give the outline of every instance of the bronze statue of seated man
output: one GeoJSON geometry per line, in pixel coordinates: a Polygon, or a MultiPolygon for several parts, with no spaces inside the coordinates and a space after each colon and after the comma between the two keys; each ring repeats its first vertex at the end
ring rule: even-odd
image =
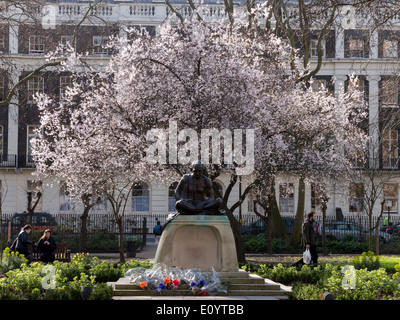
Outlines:
{"type": "Polygon", "coordinates": [[[218,209],[222,202],[221,198],[215,198],[211,179],[203,175],[203,166],[201,162],[194,163],[193,172],[190,174],[185,174],[181,179],[175,191],[176,204],[176,208],[179,214],[190,215],[220,215],[224,213],[223,211],[218,209]]]}

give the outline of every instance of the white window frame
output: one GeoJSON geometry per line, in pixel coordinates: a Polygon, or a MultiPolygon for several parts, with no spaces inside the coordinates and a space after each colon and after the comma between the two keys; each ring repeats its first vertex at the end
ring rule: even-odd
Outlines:
{"type": "Polygon", "coordinates": [[[176,210],[175,205],[176,201],[175,194],[175,190],[178,184],[178,182],[172,182],[168,187],[168,212],[175,212],[176,210]]]}
{"type": "Polygon", "coordinates": [[[93,54],[96,55],[108,55],[108,48],[103,47],[103,43],[104,44],[106,45],[109,39],[109,37],[107,36],[93,36],[92,40],[93,42],[93,54]]]}
{"type": "Polygon", "coordinates": [[[72,86],[72,78],[69,76],[60,76],[59,83],[59,93],[61,102],[63,99],[64,101],[65,91],[67,88],[72,86]]]}
{"type": "Polygon", "coordinates": [[[364,185],[361,183],[350,183],[349,186],[349,212],[352,213],[358,213],[363,212],[364,202],[363,204],[364,198],[364,185]],[[352,186],[353,185],[356,187],[352,188],[352,186]]]}
{"type": "Polygon", "coordinates": [[[279,186],[279,209],[282,214],[282,212],[289,213],[294,213],[295,206],[294,195],[295,190],[294,187],[294,183],[280,183],[279,186]]]}
{"type": "Polygon", "coordinates": [[[35,163],[32,161],[30,161],[31,157],[31,139],[33,139],[37,138],[37,134],[34,131],[40,126],[36,125],[27,125],[27,135],[26,154],[26,163],[29,165],[31,165],[35,163]]]}
{"type": "Polygon", "coordinates": [[[43,197],[42,186],[42,182],[40,181],[27,180],[27,192],[32,192],[32,203],[33,205],[36,201],[38,191],[42,192],[42,196],[41,196],[37,205],[35,209],[36,212],[41,212],[42,210],[42,203],[43,197]]]}
{"type": "Polygon", "coordinates": [[[364,58],[365,52],[365,41],[364,39],[354,38],[348,40],[349,50],[349,57],[352,58],[364,58]],[[359,52],[362,54],[360,55],[356,55],[352,54],[355,52],[359,52]],[[353,46],[355,46],[354,48],[350,48],[353,46]]]}
{"type": "Polygon", "coordinates": [[[30,79],[29,79],[27,83],[27,94],[28,92],[27,103],[29,104],[33,104],[34,102],[33,95],[38,92],[43,93],[44,93],[44,78],[42,77],[34,77],[30,79]]]}
{"type": "Polygon", "coordinates": [[[313,91],[314,92],[318,92],[326,89],[327,87],[327,81],[322,79],[316,79],[311,83],[311,87],[313,91]]]}
{"type": "Polygon", "coordinates": [[[45,46],[44,37],[42,36],[33,35],[29,36],[29,54],[44,54],[45,52],[45,46]]]}
{"type": "MultiPolygon", "coordinates": [[[[318,45],[318,39],[311,39],[310,42],[310,46],[309,50],[310,58],[318,58],[318,48],[317,43],[318,45]]],[[[325,58],[326,54],[325,45],[325,40],[321,40],[321,47],[323,52],[322,57],[323,58],[325,58]]]]}
{"type": "Polygon", "coordinates": [[[132,211],[135,212],[142,212],[146,213],[151,212],[151,199],[150,184],[146,182],[142,182],[141,181],[140,186],[145,188],[140,189],[135,187],[132,191],[131,199],[132,207],[132,211]],[[134,195],[136,194],[133,194],[139,190],[143,191],[141,195],[134,195]],[[135,207],[135,199],[139,200],[135,207]]]}
{"type": "Polygon", "coordinates": [[[73,36],[67,35],[63,35],[62,37],[61,35],[60,43],[64,45],[67,45],[69,43],[72,45],[73,36]]]}
{"type": "Polygon", "coordinates": [[[382,134],[382,167],[385,169],[390,169],[397,168],[398,162],[399,153],[398,148],[398,131],[396,130],[388,129],[390,130],[385,130],[382,134]],[[388,150],[384,149],[386,143],[389,148],[388,150]],[[386,150],[387,152],[388,157],[384,157],[385,153],[386,150]]]}
{"type": "Polygon", "coordinates": [[[383,79],[382,82],[380,96],[381,94],[381,101],[382,107],[397,108],[399,107],[398,95],[399,93],[398,92],[399,84],[397,79],[383,79]]]}
{"type": "Polygon", "coordinates": [[[357,80],[351,81],[349,82],[349,86],[350,86],[361,93],[365,94],[365,84],[364,79],[360,78],[355,79],[357,80]]]}
{"type": "MultiPolygon", "coordinates": [[[[397,214],[398,212],[398,184],[396,183],[385,183],[383,186],[382,192],[383,194],[383,198],[386,200],[390,200],[392,205],[390,208],[390,213],[397,214]]],[[[388,212],[387,202],[385,201],[384,203],[383,212],[388,212]]]]}
{"type": "Polygon", "coordinates": [[[383,58],[398,58],[398,40],[386,39],[384,41],[383,39],[382,54],[383,58]]]}
{"type": "MultiPolygon", "coordinates": [[[[91,209],[92,211],[99,212],[106,212],[107,210],[107,200],[105,196],[101,196],[103,197],[100,197],[102,201],[101,202],[94,205],[91,209]]],[[[94,203],[96,202],[98,197],[96,196],[92,196],[92,202],[94,203]]]]}
{"type": "Polygon", "coordinates": [[[64,181],[60,181],[59,190],[59,210],[64,212],[65,211],[73,211],[75,206],[75,204],[71,197],[70,196],[69,192],[66,189],[66,182],[64,181]]]}

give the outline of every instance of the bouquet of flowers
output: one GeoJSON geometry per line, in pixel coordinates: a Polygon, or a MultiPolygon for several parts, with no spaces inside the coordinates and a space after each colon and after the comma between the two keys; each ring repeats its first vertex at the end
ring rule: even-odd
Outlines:
{"type": "Polygon", "coordinates": [[[128,277],[132,283],[144,290],[155,290],[161,294],[166,294],[170,290],[191,290],[193,294],[202,296],[207,295],[215,295],[222,292],[226,292],[221,283],[219,273],[212,269],[210,271],[204,272],[195,268],[182,270],[176,267],[169,267],[164,264],[155,264],[152,269],[136,268],[128,270],[125,274],[125,277],[128,277]]]}

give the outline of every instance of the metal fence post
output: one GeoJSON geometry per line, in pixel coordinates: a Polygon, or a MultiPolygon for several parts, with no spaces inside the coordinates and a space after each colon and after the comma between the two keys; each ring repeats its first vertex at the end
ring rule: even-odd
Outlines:
{"type": "Polygon", "coordinates": [[[147,231],[147,218],[145,217],[143,217],[143,226],[142,239],[143,245],[146,245],[147,231]]]}

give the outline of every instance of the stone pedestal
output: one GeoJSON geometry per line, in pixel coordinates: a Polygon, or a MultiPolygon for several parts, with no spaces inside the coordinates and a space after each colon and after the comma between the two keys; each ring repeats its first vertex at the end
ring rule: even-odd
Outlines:
{"type": "Polygon", "coordinates": [[[170,267],[178,267],[182,269],[198,268],[203,271],[209,271],[213,267],[217,272],[234,271],[238,270],[237,258],[234,237],[230,226],[229,219],[225,216],[191,215],[179,215],[166,225],[166,227],[162,234],[155,258],[155,263],[163,263],[170,267]]]}

